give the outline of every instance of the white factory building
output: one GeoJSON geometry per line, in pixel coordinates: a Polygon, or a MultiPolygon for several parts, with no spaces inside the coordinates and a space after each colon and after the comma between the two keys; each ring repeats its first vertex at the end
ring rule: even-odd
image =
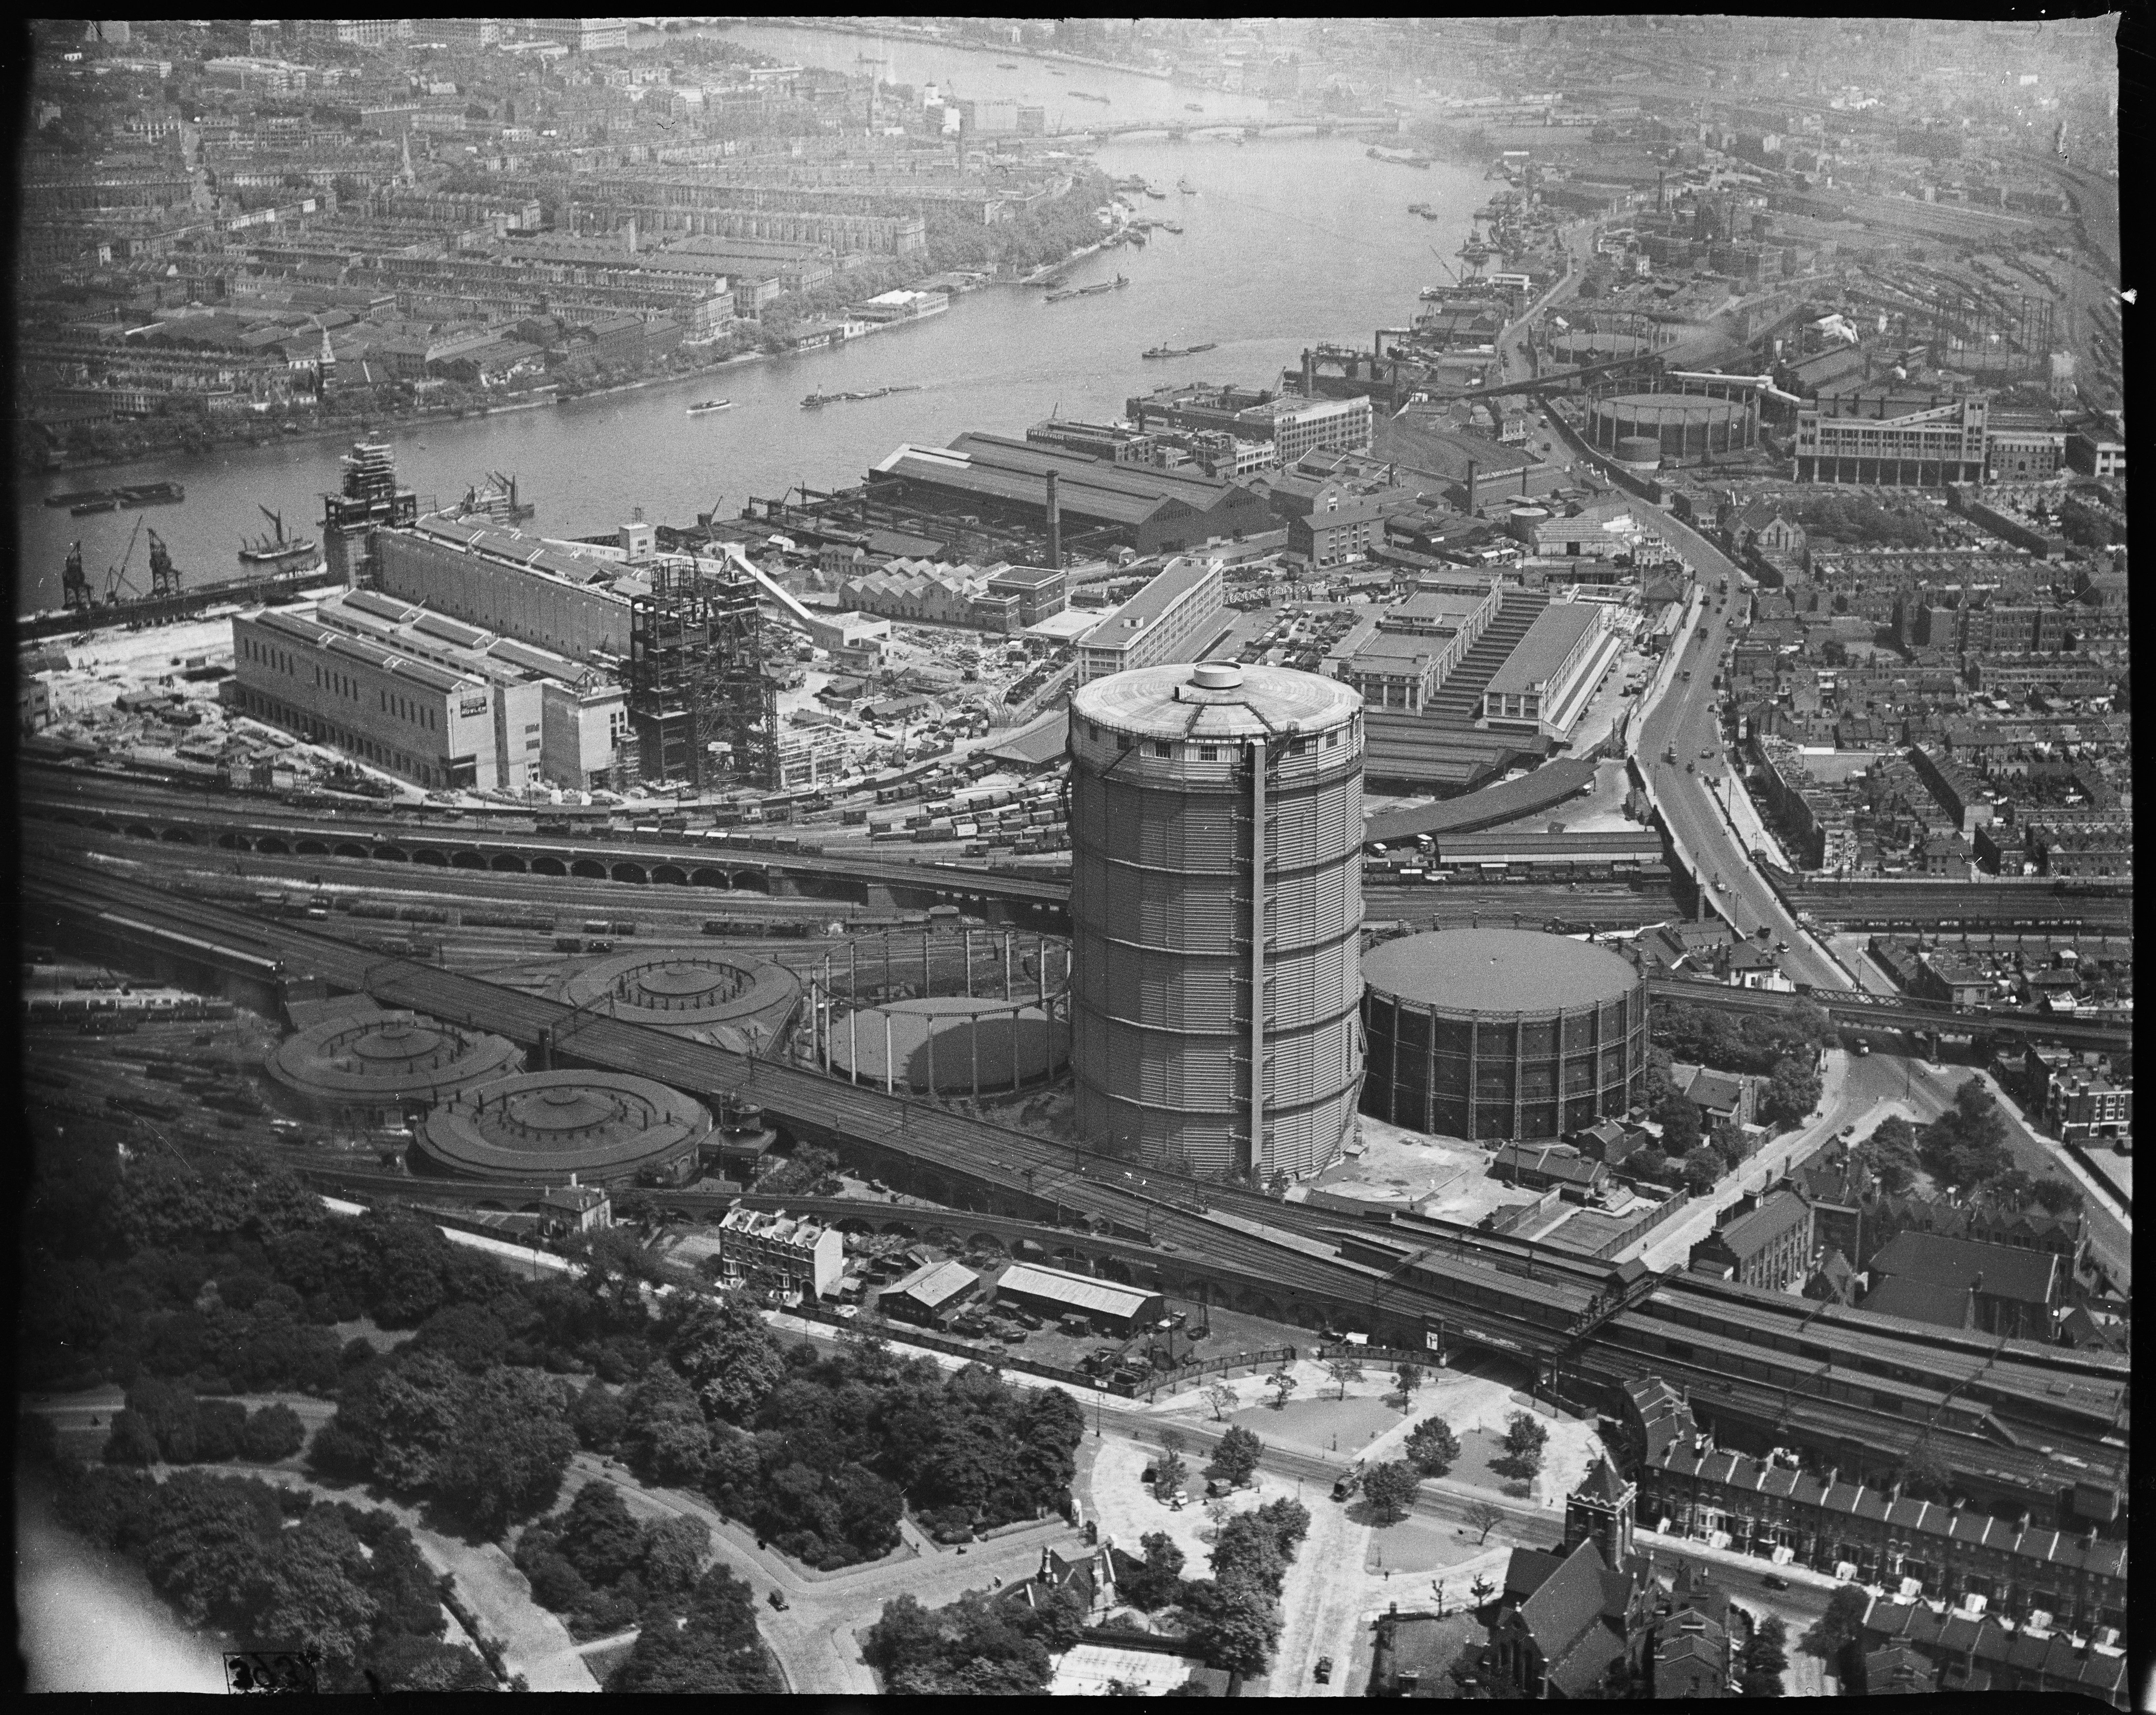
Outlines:
{"type": "Polygon", "coordinates": [[[309,610],[253,609],[234,619],[235,675],[229,696],[239,711],[429,788],[520,791],[541,784],[582,790],[606,788],[616,779],[627,718],[623,689],[608,675],[553,652],[477,629],[413,603],[368,591],[344,591],[326,598],[309,610]]]}

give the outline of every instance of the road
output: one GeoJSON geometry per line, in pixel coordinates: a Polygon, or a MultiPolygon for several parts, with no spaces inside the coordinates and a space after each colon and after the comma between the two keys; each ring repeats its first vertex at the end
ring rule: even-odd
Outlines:
{"type": "Polygon", "coordinates": [[[1715,910],[1748,936],[1765,927],[1774,943],[1788,942],[1783,968],[1794,980],[1824,988],[1848,988],[1851,978],[1799,927],[1758,870],[1712,793],[1711,783],[1728,769],[1713,679],[1732,639],[1738,601],[1722,603],[1712,593],[1718,579],[1727,578],[1733,597],[1739,586],[1738,568],[1703,537],[1672,516],[1638,507],[1710,592],[1697,625],[1678,644],[1677,679],[1640,722],[1635,762],[1650,783],[1676,850],[1688,857],[1715,910]]]}
{"type": "Polygon", "coordinates": [[[1712,1195],[1692,1205],[1676,1222],[1617,1255],[1620,1261],[1635,1255],[1656,1272],[1686,1265],[1691,1245],[1709,1235],[1722,1212],[1745,1190],[1758,1191],[1821,1148],[1845,1127],[1856,1124],[1861,1132],[1876,1101],[1866,1082],[1851,1076],[1851,1066],[1865,1063],[1838,1050],[1829,1051],[1818,1117],[1771,1142],[1719,1182],[1712,1195]]]}

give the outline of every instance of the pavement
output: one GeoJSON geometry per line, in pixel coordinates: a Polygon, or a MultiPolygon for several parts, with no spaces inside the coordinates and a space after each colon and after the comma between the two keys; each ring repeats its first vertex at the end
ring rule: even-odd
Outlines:
{"type": "Polygon", "coordinates": [[[1867,1131],[1879,1098],[1870,1080],[1851,1081],[1852,1056],[1839,1050],[1829,1050],[1822,1077],[1821,1107],[1807,1123],[1771,1141],[1719,1181],[1711,1195],[1688,1206],[1679,1218],[1620,1252],[1612,1261],[1624,1261],[1635,1255],[1656,1272],[1686,1264],[1691,1245],[1711,1234],[1718,1214],[1747,1189],[1756,1190],[1809,1158],[1849,1124],[1867,1131]]]}

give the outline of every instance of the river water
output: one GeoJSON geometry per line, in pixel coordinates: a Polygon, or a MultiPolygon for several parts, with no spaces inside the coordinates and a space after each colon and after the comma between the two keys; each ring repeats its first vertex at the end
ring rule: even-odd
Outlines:
{"type": "MultiPolygon", "coordinates": [[[[1450,258],[1489,192],[1476,169],[1440,164],[1424,171],[1368,159],[1362,138],[1206,139],[1156,138],[1104,142],[1096,158],[1111,177],[1140,172],[1168,196],[1142,208],[1186,229],[1079,262],[1073,284],[1128,275],[1129,289],[1047,306],[1039,288],[994,287],[956,300],[947,314],[829,350],[752,362],[663,385],[495,417],[396,425],[393,431],[401,480],[445,504],[492,469],[515,474],[538,513],[523,529],[579,537],[610,530],[640,506],[651,521],[687,525],[701,510],[737,513],[749,497],[849,485],[902,442],[941,446],[966,429],[1015,434],[1051,413],[1097,419],[1121,415],[1126,398],[1164,383],[1202,380],[1273,387],[1305,347],[1324,340],[1367,349],[1374,329],[1411,321],[1419,288],[1442,277],[1433,249],[1450,258]],[[922,390],[804,411],[804,394],[901,383],[922,390]],[[1147,362],[1140,352],[1159,342],[1218,346],[1193,357],[1147,362]],[[732,398],[733,410],[690,419],[685,405],[713,394],[732,398]],[[1405,212],[1409,201],[1424,201],[1443,218],[1429,222],[1405,212]]],[[[341,441],[312,439],[18,480],[18,612],[57,605],[67,543],[80,537],[94,588],[124,556],[137,515],[161,533],[187,582],[236,576],[239,537],[265,529],[258,503],[316,532],[322,492],[336,487],[341,441]],[[40,503],[44,494],[169,477],[187,485],[184,505],[79,518],[40,503]]],[[[1051,101],[1051,123],[1171,118],[1263,117],[1266,104],[1080,65],[1052,80],[1040,61],[1000,72],[993,54],[891,43],[890,76],[902,83],[946,79],[965,95],[1046,96],[1068,85],[1111,97],[1109,107],[1051,101]]],[[[857,54],[886,51],[870,38],[759,27],[732,31],[732,38],[793,60],[854,70],[857,54]]],[[[136,546],[130,568],[136,588],[146,588],[146,547],[136,546]]]]}
{"type": "Polygon", "coordinates": [[[16,1481],[16,1604],[19,1648],[31,1692],[141,1692],[223,1694],[226,1690],[221,1653],[213,1644],[187,1628],[151,1589],[141,1571],[121,1557],[95,1548],[56,1523],[48,1499],[33,1481],[18,1473],[16,1481]]]}

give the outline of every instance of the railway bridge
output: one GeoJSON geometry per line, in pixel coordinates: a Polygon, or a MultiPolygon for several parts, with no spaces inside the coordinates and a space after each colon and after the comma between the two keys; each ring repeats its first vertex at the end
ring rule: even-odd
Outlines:
{"type": "Polygon", "coordinates": [[[1069,886],[1061,880],[970,867],[921,865],[859,855],[753,850],[746,840],[766,836],[687,838],[662,844],[590,834],[554,835],[506,829],[429,825],[362,814],[303,816],[250,805],[194,804],[157,799],[131,804],[121,797],[64,796],[33,788],[21,800],[25,816],[156,843],[205,850],[402,863],[442,869],[693,887],[785,897],[820,897],[874,904],[870,889],[906,909],[952,903],[1002,918],[1019,927],[1056,930],[1065,918],[1069,886]]]}

